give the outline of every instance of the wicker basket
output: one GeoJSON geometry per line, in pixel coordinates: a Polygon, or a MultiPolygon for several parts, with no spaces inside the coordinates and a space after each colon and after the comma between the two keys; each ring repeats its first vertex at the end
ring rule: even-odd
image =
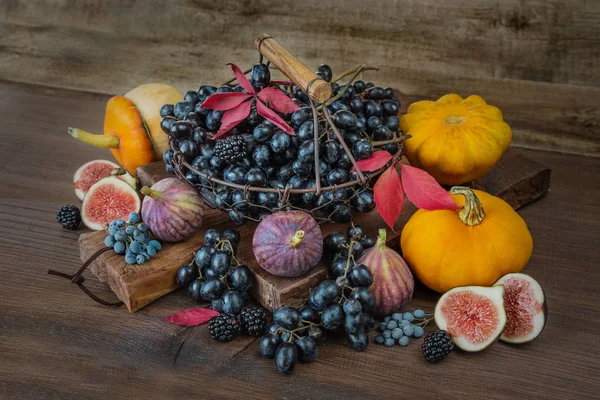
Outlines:
{"type": "MultiPolygon", "coordinates": [[[[257,187],[224,181],[196,168],[185,160],[182,153],[175,148],[175,141],[171,138],[170,147],[173,151],[173,168],[177,176],[195,186],[208,205],[216,208],[216,192],[225,189],[232,191],[239,190],[243,191],[245,202],[253,209],[255,215],[244,215],[245,219],[259,222],[261,216],[282,209],[299,209],[310,213],[320,223],[335,219],[334,212],[327,211],[331,205],[341,203],[334,199],[336,191],[346,188],[354,188],[353,195],[341,202],[351,203],[353,197],[370,188],[371,179],[377,176],[391,163],[397,162],[403,155],[402,143],[407,137],[395,133],[393,139],[374,143],[378,146],[394,143],[399,143],[398,149],[388,164],[376,171],[368,172],[361,171],[350,149],[343,139],[342,135],[333,122],[327,106],[343,95],[343,91],[332,97],[331,85],[317,75],[308,67],[286,50],[268,35],[261,35],[256,40],[255,44],[260,56],[261,61],[265,58],[290,79],[293,84],[285,87],[291,94],[294,85],[307,93],[312,111],[314,124],[315,162],[314,174],[315,188],[292,188],[288,185],[284,188],[257,187]],[[319,159],[320,129],[325,124],[325,131],[334,135],[356,170],[355,177],[348,182],[332,186],[321,186],[319,159]],[[332,201],[308,209],[294,202],[296,195],[313,194],[317,197],[325,192],[331,192],[332,201]],[[252,193],[278,193],[278,207],[269,207],[252,202],[252,193]],[[186,171],[191,171],[201,177],[201,183],[193,183],[186,179],[186,171]]],[[[373,67],[362,65],[345,72],[333,81],[338,81],[349,76],[348,85],[367,70],[377,70],[373,67]]],[[[239,204],[227,204],[218,208],[230,212],[239,208],[239,204]]]]}

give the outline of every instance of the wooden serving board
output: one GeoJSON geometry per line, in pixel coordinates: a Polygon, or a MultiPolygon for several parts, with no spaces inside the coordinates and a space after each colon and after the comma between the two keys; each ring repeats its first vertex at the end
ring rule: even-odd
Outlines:
{"type": "MultiPolygon", "coordinates": [[[[253,298],[266,308],[272,311],[282,305],[298,305],[305,301],[309,289],[328,276],[328,269],[325,260],[306,276],[299,278],[284,278],[275,276],[263,270],[255,261],[251,244],[256,224],[249,223],[237,228],[225,212],[206,209],[209,217],[200,231],[185,241],[173,244],[165,243],[161,251],[149,261],[142,265],[129,265],[125,263],[124,257],[109,251],[99,256],[90,266],[90,271],[102,281],[108,284],[120,300],[124,302],[130,312],[134,312],[160,297],[178,288],[175,279],[176,270],[184,263],[190,262],[194,256],[194,251],[202,247],[204,233],[207,229],[215,228],[222,232],[226,229],[237,229],[241,235],[241,242],[237,258],[250,267],[254,274],[254,283],[252,291],[253,298]]],[[[85,261],[98,250],[104,247],[105,231],[81,234],[79,241],[81,260],[85,261]]],[[[355,223],[365,227],[369,234],[376,234],[377,228],[385,226],[384,222],[374,209],[372,212],[360,215],[355,219],[355,223]]],[[[320,227],[324,236],[336,230],[346,231],[346,224],[325,224],[320,227]]],[[[397,242],[398,235],[389,231],[388,236],[390,243],[397,242]]],[[[402,216],[404,222],[414,211],[407,208],[402,216]]]]}
{"type": "MultiPolygon", "coordinates": [[[[251,243],[256,224],[250,223],[236,228],[226,213],[207,207],[203,229],[188,240],[175,244],[165,244],[159,254],[143,265],[127,265],[123,257],[110,252],[103,253],[90,267],[92,273],[109,285],[115,293],[126,305],[132,313],[162,296],[176,289],[175,274],[181,264],[192,261],[194,251],[201,247],[205,230],[215,228],[221,231],[232,228],[238,229],[242,236],[238,258],[249,266],[254,273],[253,297],[262,305],[272,311],[282,305],[299,305],[306,299],[309,289],[328,275],[328,269],[325,260],[307,275],[300,278],[283,278],[272,275],[261,269],[254,259],[251,243]]],[[[549,191],[550,169],[542,164],[514,153],[509,149],[491,172],[481,179],[473,183],[473,187],[484,190],[507,201],[513,208],[517,209],[533,201],[549,191]]],[[[85,261],[94,253],[104,246],[105,232],[93,232],[80,235],[81,260],[85,261]]],[[[138,169],[138,176],[142,184],[150,186],[159,180],[168,176],[161,161],[138,169]]],[[[375,210],[364,214],[356,213],[354,222],[360,225],[370,234],[376,234],[377,229],[387,226],[375,210]]],[[[415,209],[408,201],[396,225],[398,233],[415,209]]],[[[345,231],[348,226],[341,224],[325,224],[321,226],[323,237],[336,230],[345,231]]],[[[398,247],[398,234],[388,229],[388,242],[391,247],[398,247]]]]}

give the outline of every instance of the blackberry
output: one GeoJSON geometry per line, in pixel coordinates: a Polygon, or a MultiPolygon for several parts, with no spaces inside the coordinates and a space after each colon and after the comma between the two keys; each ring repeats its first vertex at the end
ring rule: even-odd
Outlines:
{"type": "Polygon", "coordinates": [[[253,307],[251,308],[243,309],[239,317],[243,333],[250,336],[262,336],[265,330],[267,323],[267,316],[265,312],[266,311],[259,307],[253,307]]]}
{"type": "Polygon", "coordinates": [[[454,343],[451,337],[443,330],[429,333],[425,338],[421,347],[426,361],[433,363],[443,360],[454,348],[454,343]]]}
{"type": "Polygon", "coordinates": [[[233,314],[227,313],[223,313],[215,317],[210,320],[208,327],[210,334],[213,339],[218,341],[225,342],[231,341],[234,335],[240,331],[240,323],[233,314]]]}
{"type": "Polygon", "coordinates": [[[80,211],[76,206],[72,205],[65,205],[59,209],[56,215],[57,221],[61,224],[63,228],[70,230],[74,230],[78,228],[82,221],[80,211]]]}
{"type": "Polygon", "coordinates": [[[234,136],[229,138],[216,141],[213,151],[213,155],[217,156],[225,160],[230,163],[238,159],[246,157],[246,153],[245,149],[246,145],[245,140],[240,136],[234,136]]]}

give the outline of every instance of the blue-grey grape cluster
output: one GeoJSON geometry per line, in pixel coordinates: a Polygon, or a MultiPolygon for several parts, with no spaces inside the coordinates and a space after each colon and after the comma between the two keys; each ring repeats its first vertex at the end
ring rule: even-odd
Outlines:
{"type": "MultiPolygon", "coordinates": [[[[307,362],[313,361],[318,355],[318,345],[325,340],[327,331],[345,334],[346,338],[353,349],[360,351],[366,350],[369,344],[368,331],[374,327],[375,321],[371,313],[375,305],[375,297],[367,290],[374,280],[367,266],[354,262],[366,246],[372,246],[374,241],[366,237],[360,227],[352,225],[346,235],[336,232],[326,237],[325,242],[331,252],[344,258],[344,265],[336,272],[337,278],[323,280],[309,293],[308,304],[299,309],[291,307],[282,307],[275,311],[273,321],[269,327],[268,332],[260,341],[260,354],[266,358],[274,358],[277,370],[282,373],[290,373],[298,361],[307,362]]],[[[338,256],[331,255],[334,259],[338,256]]]]}
{"type": "Polygon", "coordinates": [[[378,328],[381,333],[375,337],[375,343],[391,347],[397,343],[403,347],[409,345],[409,338],[421,338],[424,334],[424,328],[431,319],[426,318],[426,313],[422,310],[418,309],[413,312],[395,313],[390,316],[385,317],[383,322],[380,323],[378,328]]]}
{"type": "Polygon", "coordinates": [[[176,279],[179,285],[187,289],[192,298],[198,302],[211,301],[212,307],[215,311],[237,315],[241,312],[245,302],[248,298],[253,282],[253,277],[248,267],[240,263],[236,258],[240,237],[239,231],[233,230],[225,230],[222,234],[213,228],[205,231],[203,247],[197,250],[193,260],[189,263],[184,264],[178,269],[176,279]]]}
{"type": "Polygon", "coordinates": [[[106,246],[111,248],[118,254],[124,255],[127,264],[143,264],[160,251],[161,247],[160,242],[150,237],[147,228],[141,221],[140,214],[133,212],[129,214],[127,222],[122,219],[111,221],[107,228],[108,234],[105,238],[104,243],[106,246]]]}

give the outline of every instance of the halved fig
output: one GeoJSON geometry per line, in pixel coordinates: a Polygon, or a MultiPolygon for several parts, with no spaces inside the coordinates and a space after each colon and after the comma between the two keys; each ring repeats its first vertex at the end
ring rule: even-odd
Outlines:
{"type": "Polygon", "coordinates": [[[84,198],[81,210],[81,214],[82,220],[87,227],[94,230],[102,230],[110,221],[118,219],[127,219],[131,212],[140,212],[141,200],[137,193],[131,186],[115,177],[108,177],[101,180],[92,185],[84,198]]]}
{"type": "Polygon", "coordinates": [[[127,183],[134,189],[136,188],[137,180],[123,169],[122,167],[111,161],[97,159],[84,164],[75,172],[73,180],[76,197],[82,202],[90,187],[101,179],[112,176],[115,176],[119,179],[127,183]]]}
{"type": "Polygon", "coordinates": [[[544,329],[547,319],[547,306],[545,300],[545,294],[540,284],[530,276],[520,273],[512,273],[504,276],[494,284],[505,288],[504,295],[504,305],[507,316],[507,323],[500,338],[504,342],[516,344],[527,343],[538,337],[544,329]]]}
{"type": "Polygon", "coordinates": [[[447,331],[454,341],[456,346],[465,351],[472,352],[481,351],[497,341],[501,335],[506,325],[506,315],[503,298],[504,288],[500,286],[489,287],[468,286],[455,288],[445,293],[439,300],[436,306],[434,317],[439,329],[447,331]]]}

